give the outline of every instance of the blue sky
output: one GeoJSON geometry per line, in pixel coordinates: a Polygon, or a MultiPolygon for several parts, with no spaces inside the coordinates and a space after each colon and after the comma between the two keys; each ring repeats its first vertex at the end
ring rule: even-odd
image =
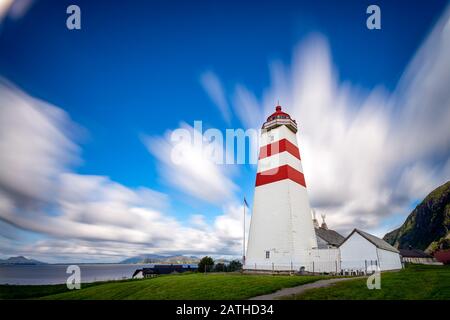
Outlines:
{"type": "MultiPolygon", "coordinates": [[[[61,125],[71,141],[62,148],[75,160],[60,165],[62,171],[81,176],[102,176],[134,192],[140,188],[147,188],[155,192],[159,212],[174,219],[181,226],[190,224],[193,216],[210,225],[218,226],[218,217],[228,217],[226,210],[240,212],[239,201],[244,195],[252,201],[255,169],[252,165],[236,165],[218,169],[218,178],[225,177],[236,187],[225,201],[217,201],[189,191],[167,176],[172,167],[157,157],[155,149],[169,131],[201,119],[205,128],[239,128],[264,117],[279,99],[288,112],[292,112],[300,124],[309,117],[299,103],[298,112],[291,83],[280,89],[275,80],[283,79],[287,82],[305,74],[315,76],[314,68],[308,72],[293,68],[305,61],[317,61],[331,77],[320,78],[336,82],[336,97],[350,85],[352,93],[345,93],[345,114],[353,114],[347,130],[370,127],[352,127],[367,101],[384,104],[382,117],[390,124],[403,112],[403,105],[394,102],[406,100],[400,88],[413,88],[414,76],[407,76],[407,70],[416,70],[414,59],[446,9],[447,1],[377,1],[382,13],[382,30],[370,30],[365,27],[367,7],[372,1],[347,1],[338,6],[335,1],[132,1],[125,4],[111,1],[20,1],[28,4],[21,17],[5,16],[0,27],[0,76],[15,85],[15,89],[64,111],[69,119],[61,125]],[[69,4],[79,4],[82,14],[82,30],[68,30],[65,25],[66,9],[69,4]],[[228,120],[201,79],[209,73],[225,100],[224,105],[230,116],[228,120]],[[260,108],[246,114],[247,122],[237,110],[241,104],[249,103],[248,96],[254,97],[260,108]]],[[[390,170],[401,180],[432,167],[435,176],[417,179],[417,188],[406,191],[391,182],[375,180],[373,193],[388,192],[390,200],[367,210],[371,219],[358,217],[339,225],[342,216],[333,216],[334,209],[350,217],[365,210],[344,199],[336,208],[316,194],[321,193],[330,199],[340,194],[330,194],[332,183],[322,186],[312,178],[312,206],[323,208],[337,229],[347,232],[350,225],[366,228],[381,235],[399,225],[411,208],[411,204],[446,179],[448,152],[442,152],[448,145],[448,139],[433,148],[414,153],[423,155],[396,162],[396,151],[392,153],[390,170]],[[378,216],[371,213],[381,210],[385,213],[378,216]]],[[[105,242],[102,251],[89,250],[98,242],[112,240],[51,232],[3,217],[1,226],[7,243],[3,249],[5,256],[18,252],[49,260],[113,260],[125,256],[125,252],[112,252],[110,244],[105,242]],[[62,239],[74,238],[74,247],[86,248],[73,255],[62,251],[51,257],[47,250],[36,251],[32,243],[41,241],[47,249],[53,241],[63,248],[62,239]]],[[[305,159],[310,149],[315,164],[320,160],[309,143],[311,121],[305,127],[305,159]]],[[[169,251],[156,244],[148,248],[141,244],[130,251],[169,251]]],[[[46,206],[45,214],[59,216],[59,204],[46,206]]],[[[239,241],[229,229],[223,237],[238,248],[239,241]]],[[[219,247],[214,247],[213,254],[240,254],[231,250],[225,252],[219,247]]],[[[369,161],[360,172],[376,170],[369,161]]],[[[416,120],[412,119],[402,132],[408,132],[416,120]]],[[[393,125],[385,134],[397,134],[393,125]]],[[[198,248],[193,253],[206,253],[208,249],[198,248]]],[[[19,205],[14,214],[28,210],[19,205]]],[[[178,252],[190,251],[180,244],[178,252]]],[[[440,121],[449,120],[444,114],[440,121]]],[[[375,114],[370,120],[379,119],[375,114]]]]}

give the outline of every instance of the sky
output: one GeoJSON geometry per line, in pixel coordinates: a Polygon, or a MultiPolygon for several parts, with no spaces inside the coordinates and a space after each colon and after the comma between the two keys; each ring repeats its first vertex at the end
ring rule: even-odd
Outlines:
{"type": "MultiPolygon", "coordinates": [[[[247,230],[251,216],[256,168],[253,164],[218,164],[189,144],[183,145],[185,157],[181,163],[174,163],[172,134],[181,128],[194,135],[200,133],[194,121],[201,121],[203,130],[258,129],[278,102],[299,124],[298,139],[311,206],[326,216],[328,226],[346,235],[356,227],[380,236],[400,225],[423,197],[450,178],[450,14],[447,1],[348,1],[338,4],[334,1],[131,1],[124,3],[105,1],[72,1],[0,0],[0,258],[21,255],[49,262],[113,262],[142,253],[207,255],[237,257],[242,254],[243,197],[248,200],[247,230]],[[381,8],[381,30],[370,30],[366,27],[367,7],[375,3],[381,8]],[[69,30],[66,26],[67,6],[77,4],[81,10],[81,30],[69,30]]],[[[215,141],[206,143],[220,149],[215,141]]]]}

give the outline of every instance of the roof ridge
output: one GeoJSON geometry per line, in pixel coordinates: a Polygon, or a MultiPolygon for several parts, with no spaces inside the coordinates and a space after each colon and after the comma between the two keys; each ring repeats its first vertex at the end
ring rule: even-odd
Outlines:
{"type": "Polygon", "coordinates": [[[366,239],[372,243],[378,248],[399,253],[399,250],[384,240],[376,236],[369,233],[356,228],[354,230],[366,239]]]}

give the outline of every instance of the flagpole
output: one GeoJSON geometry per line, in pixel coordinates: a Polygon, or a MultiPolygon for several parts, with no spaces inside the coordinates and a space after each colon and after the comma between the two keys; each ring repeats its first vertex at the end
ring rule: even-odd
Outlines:
{"type": "Polygon", "coordinates": [[[244,209],[243,213],[244,211],[243,226],[243,267],[245,264],[245,209],[246,205],[245,196],[244,198],[244,209]]]}

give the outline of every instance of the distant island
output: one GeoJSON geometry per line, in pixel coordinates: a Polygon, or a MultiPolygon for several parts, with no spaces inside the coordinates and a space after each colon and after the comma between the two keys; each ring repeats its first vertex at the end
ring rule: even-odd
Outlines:
{"type": "MultiPolygon", "coordinates": [[[[198,264],[201,258],[202,257],[192,256],[177,255],[167,256],[155,254],[143,254],[138,256],[130,257],[118,263],[123,264],[150,264],[154,263],[163,264],[198,264]]],[[[225,263],[230,261],[223,259],[216,259],[216,263],[217,262],[225,263]]]]}
{"type": "Polygon", "coordinates": [[[23,256],[19,256],[15,257],[11,257],[7,259],[0,259],[0,265],[42,265],[47,263],[32,259],[29,259],[23,256]]]}
{"type": "MultiPolygon", "coordinates": [[[[133,257],[127,258],[123,260],[115,263],[120,264],[198,264],[201,258],[196,256],[172,255],[145,254],[141,254],[133,257]]],[[[23,256],[17,256],[13,257],[9,257],[8,259],[0,259],[0,265],[45,265],[49,263],[39,261],[34,259],[30,259],[23,256]]],[[[227,263],[230,261],[225,259],[216,259],[215,261],[219,263],[227,263]]],[[[112,264],[110,262],[104,264],[112,264]]],[[[102,262],[97,264],[103,264],[102,262]]],[[[80,264],[85,264],[83,263],[77,263],[80,264]]]]}

